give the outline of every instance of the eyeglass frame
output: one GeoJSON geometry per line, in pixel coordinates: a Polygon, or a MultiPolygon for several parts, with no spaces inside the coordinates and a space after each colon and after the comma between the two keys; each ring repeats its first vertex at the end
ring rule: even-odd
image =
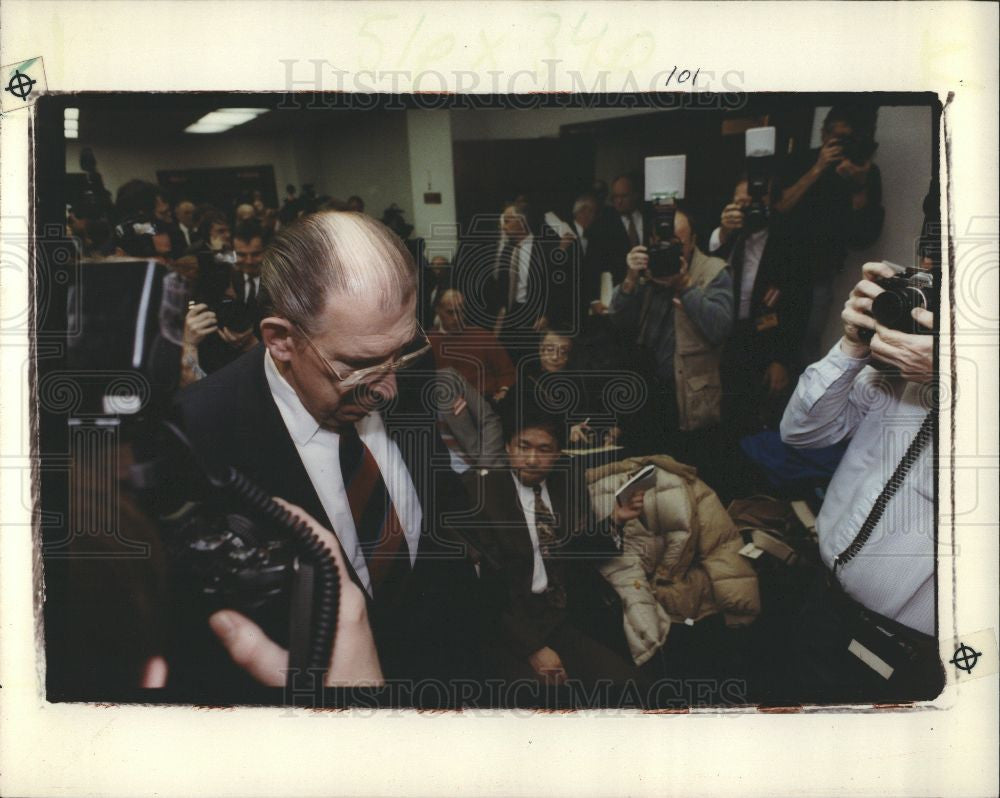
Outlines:
{"type": "MultiPolygon", "coordinates": [[[[376,374],[383,376],[400,370],[407,367],[431,349],[432,345],[426,332],[417,321],[416,327],[417,333],[423,338],[424,344],[421,348],[402,357],[382,364],[350,371],[346,376],[342,376],[327,357],[325,357],[299,323],[291,322],[331,373],[336,378],[336,382],[346,389],[359,385],[368,376],[376,374]]],[[[416,336],[410,340],[415,340],[416,336]]]]}

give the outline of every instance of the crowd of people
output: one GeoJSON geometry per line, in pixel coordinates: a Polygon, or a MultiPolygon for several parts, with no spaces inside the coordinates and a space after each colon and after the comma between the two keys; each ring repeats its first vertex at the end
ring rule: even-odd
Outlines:
{"type": "MultiPolygon", "coordinates": [[[[258,192],[223,210],[167,198],[159,188],[136,181],[119,189],[113,219],[69,219],[89,254],[159,258],[165,266],[158,335],[147,366],[156,405],[177,417],[204,459],[240,469],[324,535],[344,579],[329,684],[381,684],[398,679],[500,678],[505,683],[651,685],[674,678],[739,679],[745,701],[780,697],[792,683],[801,698],[916,694],[933,682],[933,668],[908,681],[868,678],[862,658],[814,650],[816,638],[829,650],[841,638],[819,634],[826,593],[808,594],[793,610],[804,653],[795,669],[760,678],[775,662],[767,647],[797,629],[792,621],[771,636],[755,632],[771,611],[756,553],[726,505],[734,498],[802,489],[819,511],[819,573],[871,614],[921,636],[933,635],[933,513],[918,485],[907,510],[871,518],[889,453],[877,434],[887,395],[922,429],[920,384],[932,380],[932,338],[878,327],[868,311],[888,266],[869,265],[844,307],[844,335],[827,354],[818,345],[848,249],[877,241],[884,218],[872,113],[844,106],[829,112],[819,150],[774,171],[763,197],[750,196],[747,175],[733,175],[733,193],[704,242],[693,209],[677,205],[673,233],[681,266],[666,277],[649,270],[654,242],[638,176],[622,175],[577,196],[567,210],[540,208],[523,194],[497,209],[495,234],[469,234],[449,257],[431,257],[395,205],[377,222],[356,195],[343,203],[289,186],[281,209],[266,208],[258,192]],[[812,463],[810,481],[777,477],[753,441],[810,449],[842,446],[852,439],[841,462],[812,463]],[[655,477],[619,502],[615,493],[637,470],[652,464],[655,477]],[[901,514],[926,534],[894,535],[901,514]],[[897,368],[888,382],[873,381],[875,362],[897,368]],[[853,538],[865,526],[881,530],[869,547],[853,538]]],[[[284,652],[253,620],[229,608],[205,620],[189,598],[174,597],[174,647],[149,661],[143,685],[281,684],[284,652]]],[[[927,311],[913,319],[930,329],[934,317],[927,311]]]]}

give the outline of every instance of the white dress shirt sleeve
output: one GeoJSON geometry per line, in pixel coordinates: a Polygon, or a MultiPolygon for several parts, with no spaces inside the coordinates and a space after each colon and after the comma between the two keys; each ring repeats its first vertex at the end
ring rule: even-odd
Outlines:
{"type": "Polygon", "coordinates": [[[867,375],[859,376],[868,366],[869,358],[853,358],[842,352],[839,339],[823,359],[809,366],[800,378],[783,416],[780,426],[781,440],[787,444],[799,448],[820,448],[833,445],[852,435],[871,407],[883,394],[872,384],[879,379],[879,374],[869,367],[867,375]]]}
{"type": "Polygon", "coordinates": [[[721,227],[716,227],[710,235],[709,244],[709,253],[712,253],[718,250],[721,246],[721,227]]]}

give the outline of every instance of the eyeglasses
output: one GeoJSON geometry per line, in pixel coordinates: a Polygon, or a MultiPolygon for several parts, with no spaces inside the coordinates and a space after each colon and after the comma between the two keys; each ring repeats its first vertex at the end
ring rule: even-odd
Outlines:
{"type": "Polygon", "coordinates": [[[295,324],[297,329],[339,384],[342,388],[347,389],[356,386],[369,378],[378,377],[406,368],[414,363],[431,348],[431,343],[426,333],[418,323],[417,328],[417,335],[404,348],[404,353],[397,359],[382,364],[341,373],[320,351],[309,336],[305,332],[300,325],[295,324]]]}

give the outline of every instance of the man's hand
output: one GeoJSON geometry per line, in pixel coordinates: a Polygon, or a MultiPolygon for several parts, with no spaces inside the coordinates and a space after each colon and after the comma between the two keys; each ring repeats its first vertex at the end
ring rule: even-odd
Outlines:
{"type": "Polygon", "coordinates": [[[598,316],[603,315],[607,315],[609,311],[608,307],[599,300],[591,301],[590,307],[592,314],[598,316]]]}
{"type": "Polygon", "coordinates": [[[813,170],[817,175],[825,171],[830,165],[838,163],[843,160],[843,147],[837,139],[829,139],[820,149],[813,170]]]}
{"type": "Polygon", "coordinates": [[[852,357],[859,358],[866,357],[869,353],[869,345],[860,338],[860,331],[864,329],[874,331],[876,326],[874,318],[870,314],[873,299],[884,290],[872,281],[879,277],[892,277],[895,273],[889,266],[878,262],[868,262],[863,267],[863,279],[855,285],[845,304],[841,317],[844,324],[844,337],[841,342],[841,350],[852,357]]]}
{"type": "Polygon", "coordinates": [[[254,336],[252,328],[242,332],[234,332],[227,328],[223,327],[218,329],[218,334],[222,340],[234,348],[241,351],[246,351],[254,347],[258,342],[257,338],[254,336]]]}
{"type": "Polygon", "coordinates": [[[786,391],[790,383],[790,377],[788,371],[784,365],[776,361],[769,364],[764,374],[763,382],[767,389],[770,396],[776,396],[786,391]]]}
{"type": "Polygon", "coordinates": [[[561,236],[560,241],[559,248],[564,251],[569,249],[576,240],[576,235],[568,230],[561,236]]]}
{"type": "Polygon", "coordinates": [[[548,321],[547,317],[543,315],[537,318],[533,325],[533,332],[540,332],[546,330],[548,327],[548,321]]]}
{"type": "MultiPolygon", "coordinates": [[[[332,533],[321,526],[303,510],[280,499],[274,500],[308,525],[311,530],[321,538],[331,552],[339,574],[341,582],[336,635],[324,686],[365,686],[382,685],[384,681],[368,620],[366,602],[361,590],[349,577],[338,542],[332,533]]],[[[270,640],[256,624],[235,610],[221,610],[210,617],[209,624],[236,663],[260,683],[270,686],[285,686],[288,663],[288,652],[270,640]]]]}
{"type": "Polygon", "coordinates": [[[560,685],[565,683],[568,677],[559,655],[552,649],[548,647],[543,647],[529,656],[529,664],[543,683],[553,685],[560,685]]]}
{"type": "Polygon", "coordinates": [[[574,444],[586,444],[591,441],[592,431],[587,422],[580,422],[582,423],[572,425],[570,428],[569,443],[574,444]]]}
{"type": "Polygon", "coordinates": [[[744,212],[742,206],[735,203],[730,203],[723,209],[720,220],[720,228],[719,233],[720,243],[724,244],[733,235],[743,228],[744,220],[744,212]]]}
{"type": "Polygon", "coordinates": [[[649,258],[646,246],[639,245],[630,250],[626,257],[626,263],[628,271],[622,285],[622,289],[627,293],[633,292],[640,276],[644,272],[648,269],[649,258]]]}
{"type": "Polygon", "coordinates": [[[185,318],[185,325],[183,339],[184,345],[197,346],[209,335],[218,330],[216,314],[203,303],[194,303],[189,305],[188,311],[185,318]]]}
{"type": "MultiPolygon", "coordinates": [[[[933,381],[935,377],[933,366],[933,336],[905,333],[876,324],[876,333],[870,344],[870,350],[873,357],[898,369],[902,377],[910,382],[927,383],[933,381]]],[[[934,329],[934,314],[924,309],[916,308],[912,312],[912,316],[919,324],[927,329],[934,329]]]]}
{"type": "Polygon", "coordinates": [[[643,510],[644,497],[646,490],[634,492],[629,502],[625,506],[621,506],[615,500],[612,512],[612,517],[615,524],[620,527],[629,521],[639,518],[643,510]]]}
{"type": "Polygon", "coordinates": [[[654,280],[656,283],[672,291],[675,295],[672,301],[675,306],[681,307],[682,305],[679,295],[691,286],[691,278],[688,269],[688,264],[685,258],[681,255],[680,260],[680,269],[678,273],[667,278],[654,280]]]}
{"type": "Polygon", "coordinates": [[[845,158],[837,165],[835,171],[839,176],[853,184],[859,190],[865,186],[873,162],[870,159],[860,166],[845,158]]]}
{"type": "Polygon", "coordinates": [[[509,386],[501,386],[493,395],[493,399],[496,403],[500,401],[509,393],[509,386]]]}
{"type": "Polygon", "coordinates": [[[617,445],[622,435],[622,429],[617,425],[604,432],[604,445],[609,446],[617,445]]]}

